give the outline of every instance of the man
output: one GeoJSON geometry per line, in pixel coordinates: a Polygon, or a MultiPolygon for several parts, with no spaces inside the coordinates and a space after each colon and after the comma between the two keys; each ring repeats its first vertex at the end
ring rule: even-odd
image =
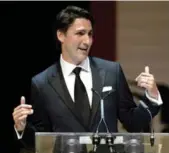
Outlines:
{"type": "MultiPolygon", "coordinates": [[[[30,105],[25,104],[25,98],[21,96],[21,104],[15,108],[13,113],[14,125],[18,138],[28,147],[32,147],[34,144],[34,132],[96,132],[100,118],[100,113],[99,106],[100,102],[99,95],[103,95],[110,94],[104,99],[105,118],[110,132],[117,132],[117,120],[119,119],[123,124],[127,131],[132,132],[139,132],[150,123],[150,115],[142,105],[137,106],[134,102],[123,72],[119,63],[109,61],[93,57],[88,57],[89,52],[93,41],[92,34],[93,36],[93,20],[90,14],[86,10],[72,6],[68,6],[57,15],[57,27],[56,34],[57,38],[60,42],[61,48],[61,53],[60,60],[39,74],[38,74],[32,78],[31,99],[30,105]],[[79,66],[82,69],[74,69],[79,66]],[[84,91],[80,92],[82,88],[84,91]]],[[[149,73],[149,67],[145,67],[145,72],[142,72],[136,79],[138,86],[145,88],[145,101],[151,112],[153,117],[158,113],[159,107],[162,103],[162,101],[158,90],[153,75],[149,73]]],[[[106,132],[105,126],[101,124],[99,131],[102,132],[106,132]]]]}

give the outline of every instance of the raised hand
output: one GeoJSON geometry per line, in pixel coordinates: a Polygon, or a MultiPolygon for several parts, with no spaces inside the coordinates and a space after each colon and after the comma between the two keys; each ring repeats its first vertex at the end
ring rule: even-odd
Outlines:
{"type": "Polygon", "coordinates": [[[19,131],[23,131],[25,129],[27,116],[33,114],[33,111],[32,106],[25,103],[25,98],[26,97],[22,96],[20,102],[20,106],[19,104],[16,108],[15,107],[13,112],[12,116],[13,114],[14,125],[18,132],[19,131]]]}
{"type": "Polygon", "coordinates": [[[153,98],[157,99],[158,97],[158,90],[155,80],[154,76],[151,74],[150,75],[149,68],[147,65],[145,68],[145,71],[141,73],[140,74],[135,80],[137,81],[137,85],[144,88],[148,91],[149,96],[151,96],[153,98]]]}

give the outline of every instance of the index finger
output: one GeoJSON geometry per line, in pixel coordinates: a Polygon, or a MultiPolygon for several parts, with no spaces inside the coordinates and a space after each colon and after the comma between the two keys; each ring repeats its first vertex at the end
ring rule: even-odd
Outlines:
{"type": "Polygon", "coordinates": [[[145,68],[145,73],[148,73],[149,75],[149,67],[147,65],[145,68]]]}

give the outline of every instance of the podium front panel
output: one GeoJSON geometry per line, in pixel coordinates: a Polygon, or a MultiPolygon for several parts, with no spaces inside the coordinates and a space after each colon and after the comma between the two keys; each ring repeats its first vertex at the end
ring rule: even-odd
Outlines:
{"type": "Polygon", "coordinates": [[[155,133],[154,136],[154,141],[153,146],[150,142],[150,138],[151,134],[149,133],[110,133],[112,134],[105,133],[101,133],[97,134],[93,133],[43,133],[39,132],[41,133],[35,133],[35,141],[36,153],[108,153],[112,152],[117,153],[169,153],[169,134],[167,133],[155,133]],[[94,140],[99,140],[99,144],[98,142],[94,140]]]}

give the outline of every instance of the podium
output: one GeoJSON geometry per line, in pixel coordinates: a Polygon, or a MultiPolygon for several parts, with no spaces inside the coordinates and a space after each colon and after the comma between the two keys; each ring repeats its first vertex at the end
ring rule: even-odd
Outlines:
{"type": "Polygon", "coordinates": [[[169,153],[169,134],[167,133],[154,133],[154,144],[150,143],[150,133],[109,133],[111,134],[105,133],[97,133],[99,134],[91,133],[44,133],[39,132],[35,133],[35,147],[36,153],[112,153],[165,153],[169,153]]]}

